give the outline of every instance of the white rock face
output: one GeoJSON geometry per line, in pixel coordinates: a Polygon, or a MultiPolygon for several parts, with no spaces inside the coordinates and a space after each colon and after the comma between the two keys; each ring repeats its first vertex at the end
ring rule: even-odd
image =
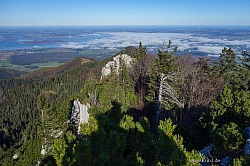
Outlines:
{"type": "Polygon", "coordinates": [[[78,134],[80,134],[80,124],[88,123],[89,119],[89,115],[88,110],[90,107],[90,105],[88,104],[85,105],[80,103],[78,99],[76,100],[75,100],[73,104],[71,116],[70,123],[74,123],[78,125],[78,134]]]}
{"type": "Polygon", "coordinates": [[[12,158],[15,159],[19,158],[18,157],[18,154],[14,154],[12,158]]]}
{"type": "Polygon", "coordinates": [[[42,147],[41,154],[44,155],[46,154],[46,150],[44,146],[42,144],[42,147]]]}
{"type": "Polygon", "coordinates": [[[56,133],[54,137],[56,138],[60,137],[63,133],[63,131],[58,131],[60,132],[56,133]]]}
{"type": "MultiPolygon", "coordinates": [[[[69,123],[73,123],[77,125],[78,125],[78,134],[80,134],[80,124],[88,123],[89,119],[89,115],[88,110],[90,108],[90,104],[86,104],[86,105],[80,103],[80,102],[78,99],[74,101],[72,109],[71,117],[69,123]]],[[[63,133],[63,131],[58,130],[54,130],[50,132],[49,137],[56,138],[60,137],[63,133]]],[[[51,149],[51,146],[47,146],[47,143],[46,138],[45,136],[44,141],[45,145],[42,145],[42,147],[41,154],[44,155],[51,149]]]]}
{"type": "Polygon", "coordinates": [[[85,105],[80,103],[79,99],[75,100],[73,104],[71,116],[70,123],[81,124],[88,123],[89,117],[88,110],[90,107],[90,105],[88,104],[85,105]]]}
{"type": "MultiPolygon", "coordinates": [[[[44,144],[46,145],[42,145],[42,147],[41,154],[44,155],[50,150],[51,150],[51,145],[48,145],[48,143],[46,137],[44,139],[44,144]]],[[[48,137],[57,138],[61,136],[63,133],[63,131],[58,130],[54,130],[48,135],[46,136],[48,137]]]]}
{"type": "Polygon", "coordinates": [[[133,63],[134,58],[131,58],[129,55],[125,54],[120,54],[118,55],[114,57],[113,56],[113,61],[109,61],[105,66],[105,67],[102,68],[102,78],[108,76],[111,72],[111,67],[113,67],[113,68],[116,72],[118,75],[118,70],[120,66],[120,59],[121,59],[126,63],[124,64],[128,67],[131,66],[132,61],[133,63]]]}

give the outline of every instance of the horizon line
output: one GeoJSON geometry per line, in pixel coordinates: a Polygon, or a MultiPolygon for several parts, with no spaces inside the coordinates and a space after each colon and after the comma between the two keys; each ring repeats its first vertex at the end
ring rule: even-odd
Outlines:
{"type": "Polygon", "coordinates": [[[115,25],[108,24],[106,25],[0,25],[0,27],[104,27],[104,26],[108,27],[112,27],[117,26],[117,27],[128,26],[138,26],[136,27],[143,26],[191,26],[198,26],[203,27],[201,26],[214,27],[245,27],[250,27],[250,25],[226,25],[220,24],[222,25],[203,24],[202,25],[192,24],[175,24],[169,25],[155,24],[141,25],[135,24],[127,25],[129,24],[119,25],[121,24],[115,25]]]}

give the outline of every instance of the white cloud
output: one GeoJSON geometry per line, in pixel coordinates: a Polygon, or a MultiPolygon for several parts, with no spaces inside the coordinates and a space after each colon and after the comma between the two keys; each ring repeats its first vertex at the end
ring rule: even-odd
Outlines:
{"type": "Polygon", "coordinates": [[[212,55],[219,55],[224,47],[234,47],[234,52],[241,52],[241,48],[250,48],[250,40],[229,39],[217,37],[210,38],[206,36],[201,36],[197,34],[175,33],[146,33],[124,32],[98,32],[100,33],[95,33],[84,35],[78,35],[81,36],[88,36],[88,39],[91,35],[93,37],[91,40],[79,42],[71,42],[62,45],[62,47],[71,48],[87,48],[85,47],[92,48],[110,48],[114,49],[117,48],[121,48],[129,46],[138,46],[140,41],[144,45],[148,46],[149,50],[154,49],[161,48],[163,43],[168,46],[168,40],[172,41],[173,45],[177,46],[179,51],[190,50],[195,50],[206,53],[212,55]]]}
{"type": "Polygon", "coordinates": [[[201,45],[203,46],[199,46],[195,47],[199,50],[197,51],[204,52],[209,54],[213,54],[216,55],[220,54],[223,48],[224,47],[219,46],[215,46],[201,45]]]}
{"type": "Polygon", "coordinates": [[[221,54],[216,55],[210,54],[208,54],[208,56],[215,57],[219,57],[220,55],[221,54]]]}
{"type": "Polygon", "coordinates": [[[68,48],[77,49],[82,48],[86,48],[90,46],[85,44],[84,44],[81,42],[82,43],[78,42],[70,42],[66,44],[62,44],[61,47],[68,48]]]}

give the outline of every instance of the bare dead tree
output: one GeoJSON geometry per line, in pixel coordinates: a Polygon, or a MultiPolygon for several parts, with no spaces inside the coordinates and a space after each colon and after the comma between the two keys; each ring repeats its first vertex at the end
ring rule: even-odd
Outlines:
{"type": "Polygon", "coordinates": [[[179,73],[177,72],[173,72],[175,73],[170,73],[166,75],[167,74],[161,73],[160,78],[160,84],[158,97],[159,101],[159,103],[165,107],[165,108],[169,108],[170,106],[170,104],[175,104],[179,107],[184,107],[184,106],[183,102],[177,97],[179,96],[176,91],[170,83],[177,85],[178,83],[178,79],[179,73]]]}
{"type": "Polygon", "coordinates": [[[180,66],[180,67],[182,71],[182,78],[181,93],[183,101],[185,105],[188,109],[193,108],[199,106],[208,106],[211,101],[215,99],[218,96],[225,84],[225,81],[220,77],[212,72],[212,67],[208,65],[208,59],[200,58],[198,62],[192,61],[191,57],[189,57],[189,61],[183,61],[183,62],[180,66]]]}

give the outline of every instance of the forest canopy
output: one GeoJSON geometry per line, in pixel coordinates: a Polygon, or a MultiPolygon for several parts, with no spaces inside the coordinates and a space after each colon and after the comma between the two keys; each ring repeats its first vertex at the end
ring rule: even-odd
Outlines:
{"type": "Polygon", "coordinates": [[[34,164],[43,165],[177,165],[200,165],[200,162],[211,159],[219,159],[212,164],[220,164],[219,161],[228,156],[231,164],[250,165],[250,159],[248,155],[244,155],[244,147],[247,137],[244,131],[250,124],[250,86],[249,55],[246,51],[239,59],[231,48],[223,48],[219,58],[216,62],[211,62],[209,58],[203,57],[194,57],[190,55],[176,56],[177,48],[173,48],[170,40],[168,45],[160,49],[157,55],[151,55],[147,53],[147,48],[140,43],[138,48],[130,47],[125,48],[121,52],[106,60],[100,61],[89,61],[80,64],[73,60],[63,67],[43,72],[38,71],[31,74],[14,79],[0,79],[0,161],[2,165],[30,165],[34,164]],[[90,116],[88,123],[79,124],[81,129],[78,134],[77,124],[69,123],[73,104],[77,98],[83,104],[90,104],[89,112],[90,116]],[[122,54],[127,54],[133,59],[129,65],[121,58],[110,67],[110,74],[102,78],[102,68],[115,57],[122,54]],[[200,150],[209,145],[214,145],[209,157],[201,155],[200,150]],[[42,148],[47,150],[41,155],[42,148]]]}

